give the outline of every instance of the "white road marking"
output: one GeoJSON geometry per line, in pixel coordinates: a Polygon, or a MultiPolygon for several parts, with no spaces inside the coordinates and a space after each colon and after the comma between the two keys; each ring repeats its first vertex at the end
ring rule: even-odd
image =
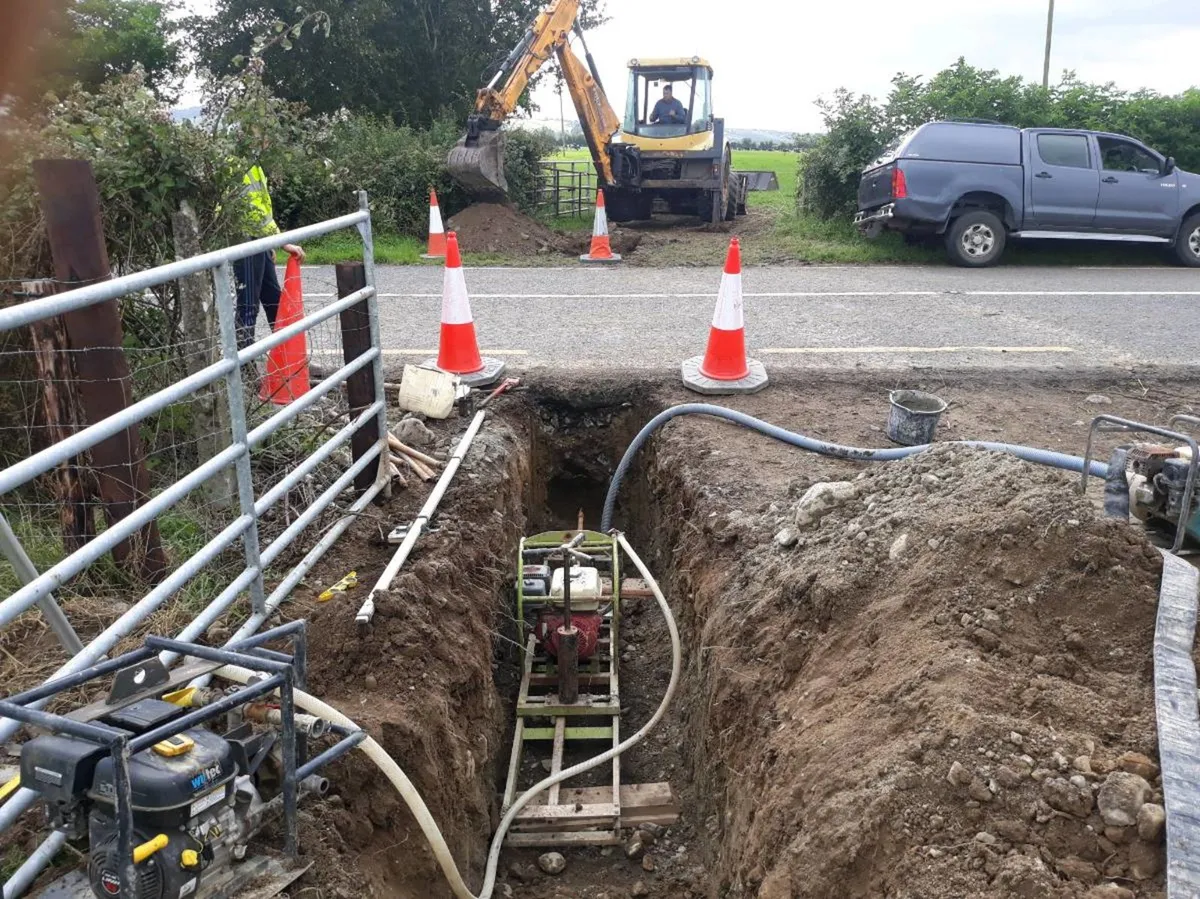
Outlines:
{"type": "MultiPolygon", "coordinates": [[[[745,298],[879,298],[930,297],[1181,297],[1200,297],[1200,291],[1142,291],[1128,290],[1106,291],[1026,291],[978,290],[970,291],[947,290],[941,291],[846,291],[811,292],[743,292],[745,298]]],[[[559,299],[563,300],[626,299],[707,299],[715,301],[717,290],[701,293],[596,293],[588,294],[508,293],[469,293],[470,299],[559,299]]],[[[440,299],[441,293],[380,293],[379,298],[440,299]]],[[[312,297],[331,297],[331,294],[308,294],[312,297]]]]}
{"type": "Polygon", "coordinates": [[[808,347],[786,348],[765,348],[754,351],[760,353],[789,354],[897,354],[985,352],[1002,353],[1072,353],[1075,349],[1065,346],[1036,346],[1014,347],[982,346],[949,346],[929,347],[907,346],[870,346],[868,347],[808,347]]]}
{"type": "MultiPolygon", "coordinates": [[[[381,356],[413,356],[417,355],[430,356],[435,356],[439,353],[437,348],[398,348],[381,350],[381,356]]],[[[528,356],[530,351],[522,349],[495,349],[481,348],[480,353],[485,356],[528,356]]],[[[341,356],[342,350],[319,349],[311,351],[310,355],[341,356]]]]}

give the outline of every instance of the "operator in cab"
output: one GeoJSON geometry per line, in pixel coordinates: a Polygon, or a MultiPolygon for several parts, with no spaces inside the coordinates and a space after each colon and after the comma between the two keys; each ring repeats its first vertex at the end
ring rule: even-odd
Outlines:
{"type": "Polygon", "coordinates": [[[650,124],[681,124],[686,123],[686,112],[681,102],[673,96],[673,85],[669,83],[664,86],[662,98],[656,102],[650,117],[650,124]]]}

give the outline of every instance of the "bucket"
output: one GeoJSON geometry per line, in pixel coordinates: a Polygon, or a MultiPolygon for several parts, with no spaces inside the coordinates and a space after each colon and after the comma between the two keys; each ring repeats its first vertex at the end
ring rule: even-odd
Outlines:
{"type": "Polygon", "coordinates": [[[890,410],[886,431],[888,438],[894,442],[907,446],[917,446],[931,443],[941,414],[946,410],[947,404],[935,395],[919,391],[909,390],[897,390],[889,392],[890,410]]]}

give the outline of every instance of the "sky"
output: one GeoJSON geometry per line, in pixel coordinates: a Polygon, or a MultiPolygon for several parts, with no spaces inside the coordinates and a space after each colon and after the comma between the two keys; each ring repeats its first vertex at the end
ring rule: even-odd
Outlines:
{"type": "MultiPolygon", "coordinates": [[[[606,0],[610,21],[586,35],[614,109],[623,113],[627,60],[639,56],[703,56],[713,65],[714,114],[724,116],[728,127],[805,132],[824,130],[813,100],[840,87],[882,97],[895,73],[932,75],[964,55],[970,64],[1041,81],[1048,0],[1005,0],[995,3],[954,0],[819,0],[606,0]]],[[[1193,0],[1056,0],[1051,81],[1064,69],[1074,69],[1085,81],[1113,81],[1126,90],[1146,87],[1173,94],[1200,83],[1194,60],[1200,41],[1200,4],[1193,0]]],[[[548,86],[535,92],[540,117],[558,116],[558,98],[548,86]]],[[[573,118],[568,97],[567,116],[573,118]]]]}
{"type": "MultiPolygon", "coordinates": [[[[964,55],[970,64],[1041,81],[1048,0],[1003,0],[993,3],[964,0],[733,0],[606,0],[610,22],[588,33],[587,39],[614,108],[623,114],[628,60],[638,56],[705,56],[713,66],[714,113],[725,118],[728,127],[803,132],[824,130],[815,100],[841,87],[878,96],[886,95],[893,74],[932,75],[964,55]]],[[[1051,80],[1069,68],[1088,81],[1112,81],[1129,90],[1145,87],[1172,94],[1200,84],[1194,61],[1200,41],[1200,4],[1194,0],[1056,0],[1051,80]]],[[[539,118],[557,118],[560,105],[549,78],[534,94],[539,118]]],[[[187,5],[200,12],[211,8],[211,0],[189,0],[187,5]]],[[[566,118],[574,118],[569,99],[565,99],[566,118]]]]}

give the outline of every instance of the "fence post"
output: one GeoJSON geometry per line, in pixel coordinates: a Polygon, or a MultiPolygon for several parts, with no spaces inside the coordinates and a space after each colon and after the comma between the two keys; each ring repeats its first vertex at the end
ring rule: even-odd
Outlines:
{"type": "MultiPolygon", "coordinates": [[[[371,348],[369,300],[365,299],[339,314],[344,361],[349,364],[371,348]]],[[[376,399],[374,368],[362,368],[347,379],[346,385],[349,408],[349,421],[353,420],[376,399]]],[[[337,263],[335,270],[338,296],[343,298],[365,287],[367,282],[365,268],[362,262],[337,263]]],[[[379,439],[379,420],[374,420],[363,425],[351,438],[352,459],[357,462],[379,439]]],[[[368,489],[378,476],[368,468],[356,475],[355,488],[360,491],[368,489]]]]}
{"type": "Polygon", "coordinates": [[[226,374],[226,392],[232,442],[246,447],[235,463],[236,480],[241,513],[250,516],[253,521],[242,537],[247,568],[257,571],[250,587],[253,611],[258,614],[266,611],[266,605],[251,465],[243,381],[243,371],[238,364],[237,320],[233,291],[232,265],[224,261],[214,271],[214,283],[216,306],[223,358],[235,362],[235,367],[226,374]]]}
{"type": "MultiPolygon", "coordinates": [[[[188,350],[183,356],[187,373],[191,376],[220,359],[212,282],[207,272],[199,272],[179,279],[179,296],[182,334],[188,350]]],[[[214,387],[207,387],[199,391],[195,401],[194,424],[198,461],[202,463],[214,457],[228,445],[225,435],[231,434],[231,427],[225,404],[221,402],[214,387]]],[[[173,234],[177,259],[184,259],[201,254],[198,223],[195,212],[187,201],[183,201],[178,211],[172,217],[173,234]]],[[[201,488],[213,503],[225,508],[232,505],[235,487],[232,470],[223,469],[201,488]]]]}
{"type": "MultiPolygon", "coordinates": [[[[64,323],[61,315],[31,323],[31,340],[36,371],[42,386],[42,406],[49,444],[62,441],[76,432],[84,418],[76,393],[71,388],[75,380],[64,323]]],[[[60,464],[51,477],[52,488],[58,504],[64,550],[67,555],[86,544],[95,534],[93,514],[89,504],[96,496],[95,480],[81,455],[60,464]]],[[[41,295],[54,289],[52,282],[33,282],[32,295],[41,295]]]]}
{"type": "Polygon", "coordinates": [[[367,307],[371,345],[381,350],[372,364],[372,374],[374,381],[374,399],[381,403],[378,419],[378,437],[381,444],[378,465],[378,479],[387,484],[383,491],[383,496],[391,498],[391,484],[389,470],[390,451],[389,447],[382,356],[382,347],[374,262],[374,248],[368,196],[365,191],[358,191],[359,210],[367,213],[366,220],[357,225],[363,244],[363,268],[366,286],[373,288],[371,295],[367,298],[367,307]]]}
{"type": "MultiPolygon", "coordinates": [[[[45,159],[33,161],[37,191],[46,224],[57,280],[78,285],[109,279],[111,275],[102,227],[98,191],[90,163],[81,160],[45,159]]],[[[63,314],[68,338],[75,353],[76,384],[81,406],[90,423],[96,423],[125,409],[132,401],[131,373],[124,351],[122,325],[117,300],[111,300],[63,314]]],[[[149,494],[149,479],[138,424],[95,445],[90,455],[108,520],[113,523],[129,515],[149,494]]],[[[151,521],[136,535],[114,546],[113,556],[118,566],[150,582],[159,579],[169,567],[156,522],[151,521]]]]}

